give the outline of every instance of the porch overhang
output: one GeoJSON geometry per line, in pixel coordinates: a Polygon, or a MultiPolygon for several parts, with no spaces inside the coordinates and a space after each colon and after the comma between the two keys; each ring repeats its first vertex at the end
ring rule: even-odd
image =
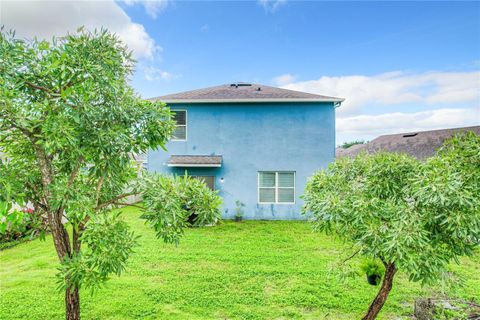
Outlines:
{"type": "Polygon", "coordinates": [[[222,155],[172,155],[166,164],[170,167],[190,167],[213,168],[222,166],[222,155]]]}

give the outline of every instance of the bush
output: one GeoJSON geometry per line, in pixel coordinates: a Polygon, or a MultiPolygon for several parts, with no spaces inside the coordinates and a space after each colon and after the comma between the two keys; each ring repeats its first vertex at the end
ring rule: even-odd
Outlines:
{"type": "Polygon", "coordinates": [[[146,212],[141,216],[148,221],[157,233],[157,237],[162,238],[166,242],[178,244],[180,238],[183,233],[184,228],[190,226],[203,226],[216,223],[221,217],[220,206],[222,202],[221,198],[217,195],[217,191],[210,190],[203,182],[188,176],[168,176],[156,174],[147,174],[144,179],[143,192],[143,200],[146,212]]]}
{"type": "Polygon", "coordinates": [[[20,242],[24,239],[32,239],[40,234],[40,227],[43,222],[34,212],[34,210],[30,208],[24,208],[20,210],[14,209],[11,205],[7,205],[4,201],[1,205],[9,209],[0,213],[0,229],[0,248],[4,249],[12,246],[20,242]]]}

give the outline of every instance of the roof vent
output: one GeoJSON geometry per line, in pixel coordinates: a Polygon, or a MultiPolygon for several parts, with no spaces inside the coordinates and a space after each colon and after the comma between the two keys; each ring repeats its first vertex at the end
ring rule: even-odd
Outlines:
{"type": "Polygon", "coordinates": [[[248,83],[234,83],[230,84],[230,87],[237,87],[235,88],[247,86],[252,86],[252,84],[248,83]]]}
{"type": "Polygon", "coordinates": [[[261,87],[259,87],[255,90],[260,91],[262,90],[261,87]]]}
{"type": "Polygon", "coordinates": [[[418,133],[407,133],[409,134],[404,134],[403,137],[412,137],[417,136],[418,133]]]}

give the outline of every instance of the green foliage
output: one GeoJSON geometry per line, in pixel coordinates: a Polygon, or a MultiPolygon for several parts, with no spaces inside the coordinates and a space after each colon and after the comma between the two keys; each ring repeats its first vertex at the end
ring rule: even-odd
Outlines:
{"type": "Polygon", "coordinates": [[[75,287],[80,288],[84,286],[93,290],[99,288],[109,277],[112,274],[120,275],[125,269],[127,260],[136,244],[136,238],[130,230],[129,226],[119,218],[119,213],[107,213],[96,216],[88,222],[81,238],[84,249],[79,253],[70,258],[64,259],[57,275],[58,287],[61,291],[68,287],[75,287]]]}
{"type": "MultiPolygon", "coordinates": [[[[44,239],[45,234],[44,229],[44,219],[33,211],[31,208],[25,208],[21,210],[17,209],[11,207],[11,203],[7,202],[0,202],[0,211],[2,211],[1,206],[7,204],[7,210],[0,214],[0,243],[7,243],[12,242],[13,246],[17,240],[21,240],[23,238],[29,238],[30,240],[39,235],[41,239],[44,239]]],[[[7,244],[2,247],[7,247],[10,245],[7,244]]]]}
{"type": "Polygon", "coordinates": [[[425,226],[428,231],[428,241],[432,244],[418,255],[420,260],[418,265],[409,269],[412,280],[419,280],[428,277],[429,270],[442,271],[445,264],[452,259],[458,262],[458,256],[465,255],[472,255],[480,243],[480,137],[472,132],[457,135],[447,142],[438,152],[437,156],[429,159],[423,164],[420,171],[412,182],[412,192],[416,207],[423,217],[425,226]]]}
{"type": "Polygon", "coordinates": [[[0,242],[3,248],[11,245],[6,243],[15,244],[20,238],[27,237],[32,238],[41,232],[43,219],[38,215],[31,208],[22,210],[18,208],[24,205],[23,196],[22,192],[19,190],[21,186],[13,176],[9,176],[8,163],[3,161],[0,158],[0,242]],[[16,194],[16,199],[12,198],[12,194],[16,194]]]}
{"type": "Polygon", "coordinates": [[[385,268],[382,263],[377,260],[371,259],[367,259],[362,262],[362,263],[360,267],[362,272],[366,274],[368,276],[372,276],[377,275],[381,277],[383,277],[383,276],[385,272],[385,268]]]}
{"type": "Polygon", "coordinates": [[[136,193],[137,171],[131,160],[132,154],[145,152],[150,149],[163,148],[174,130],[174,125],[169,108],[163,103],[142,100],[128,84],[135,64],[131,54],[117,36],[105,30],[88,31],[80,29],[75,33],[48,42],[36,40],[20,40],[11,32],[6,32],[2,29],[0,35],[0,138],[0,147],[9,163],[0,165],[0,201],[17,202],[21,199],[34,205],[36,219],[46,218],[49,223],[41,227],[53,234],[61,265],[64,286],[97,286],[111,274],[118,274],[123,270],[133,244],[133,237],[117,217],[109,217],[107,212],[110,208],[123,205],[123,199],[130,193],[136,193]],[[10,197],[5,201],[4,186],[9,186],[10,197]]]}
{"type": "Polygon", "coordinates": [[[339,146],[344,149],[345,149],[349,148],[354,145],[360,144],[364,144],[367,142],[363,140],[353,140],[355,141],[345,142],[339,146]]]}
{"type": "Polygon", "coordinates": [[[203,226],[217,222],[220,218],[221,214],[219,209],[222,202],[216,191],[210,190],[202,181],[186,176],[165,176],[157,174],[145,175],[143,186],[143,201],[146,211],[142,217],[147,220],[157,233],[157,237],[162,238],[165,242],[178,244],[185,228],[189,226],[189,218],[193,216],[193,226],[203,226]]]}
{"type": "Polygon", "coordinates": [[[447,142],[438,155],[422,163],[406,155],[383,153],[372,155],[362,154],[353,159],[343,158],[331,164],[327,170],[318,172],[311,178],[306,187],[304,213],[312,213],[315,230],[334,232],[344,239],[353,243],[364,256],[381,259],[386,262],[394,263],[399,269],[408,273],[411,280],[426,282],[436,281],[444,270],[449,261],[463,255],[472,255],[480,240],[480,138],[473,133],[453,138],[447,142]]]}

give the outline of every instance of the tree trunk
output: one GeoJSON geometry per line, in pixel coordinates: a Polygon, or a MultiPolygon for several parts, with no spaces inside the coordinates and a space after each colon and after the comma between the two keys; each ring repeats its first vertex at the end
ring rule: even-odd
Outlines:
{"type": "Polygon", "coordinates": [[[65,299],[66,311],[66,320],[80,320],[80,300],[78,288],[67,288],[66,291],[65,299]]]}
{"type": "Polygon", "coordinates": [[[397,270],[394,263],[384,263],[386,268],[385,275],[380,289],[377,295],[370,305],[367,314],[361,320],[373,320],[375,319],[385,303],[393,285],[393,279],[395,274],[397,270]]]}

